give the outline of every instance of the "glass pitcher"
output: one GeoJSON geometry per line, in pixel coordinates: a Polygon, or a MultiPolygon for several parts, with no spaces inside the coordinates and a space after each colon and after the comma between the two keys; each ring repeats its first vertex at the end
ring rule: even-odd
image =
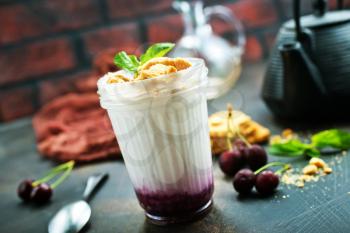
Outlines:
{"type": "Polygon", "coordinates": [[[207,90],[207,98],[212,99],[216,98],[226,93],[233,87],[241,72],[241,58],[244,51],[245,41],[245,37],[242,25],[233,14],[229,8],[222,6],[217,6],[203,7],[203,1],[198,0],[193,2],[185,1],[174,1],[173,7],[181,13],[184,21],[185,29],[184,34],[177,44],[174,50],[170,55],[174,57],[198,57],[204,59],[209,70],[209,80],[207,90]],[[231,25],[232,31],[235,35],[235,45],[232,45],[229,41],[218,35],[215,35],[209,22],[214,17],[219,18],[231,25]]]}

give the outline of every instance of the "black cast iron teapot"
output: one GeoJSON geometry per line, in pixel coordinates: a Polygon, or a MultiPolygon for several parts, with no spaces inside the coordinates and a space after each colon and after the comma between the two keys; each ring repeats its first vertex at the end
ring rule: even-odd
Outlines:
{"type": "Polygon", "coordinates": [[[284,24],[276,38],[276,45],[272,51],[271,57],[266,71],[262,92],[262,96],[267,105],[276,116],[284,118],[310,118],[328,117],[337,115],[350,116],[350,10],[342,10],[344,1],[338,0],[338,11],[327,12],[327,0],[317,0],[312,2],[316,13],[311,15],[300,17],[300,0],[294,0],[294,4],[293,8],[294,18],[284,24]]]}

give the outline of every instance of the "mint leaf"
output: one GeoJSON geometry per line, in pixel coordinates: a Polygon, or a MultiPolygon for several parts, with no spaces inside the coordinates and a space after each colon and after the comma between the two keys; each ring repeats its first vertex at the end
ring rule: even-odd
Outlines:
{"type": "Polygon", "coordinates": [[[153,58],[160,57],[161,57],[167,54],[170,50],[174,48],[175,44],[171,43],[157,43],[148,48],[144,54],[140,56],[141,64],[141,65],[153,58]]]}
{"type": "Polygon", "coordinates": [[[332,130],[328,130],[322,131],[312,136],[311,140],[313,145],[318,148],[333,147],[339,149],[349,149],[350,147],[350,133],[336,129],[330,129],[332,130]]]}
{"type": "Polygon", "coordinates": [[[311,147],[307,149],[306,149],[304,153],[305,154],[311,157],[318,157],[322,154],[321,153],[318,149],[311,147]]]}
{"type": "Polygon", "coordinates": [[[141,61],[134,55],[129,55],[125,52],[123,51],[116,54],[114,58],[114,62],[116,66],[122,69],[133,73],[137,73],[139,67],[146,62],[153,58],[160,57],[161,57],[167,54],[175,45],[176,44],[170,43],[157,43],[159,44],[155,44],[148,48],[145,54],[141,55],[140,59],[141,61]]]}
{"type": "Polygon", "coordinates": [[[316,149],[310,144],[303,143],[299,140],[297,139],[293,139],[284,142],[276,143],[272,144],[268,149],[269,153],[274,155],[288,157],[297,157],[305,154],[310,156],[312,157],[316,157],[320,155],[320,152],[316,149]]]}
{"type": "Polygon", "coordinates": [[[269,153],[280,156],[292,157],[296,157],[305,154],[312,157],[316,157],[321,154],[320,149],[330,147],[338,149],[350,149],[350,133],[341,130],[335,129],[331,129],[329,130],[325,130],[313,135],[311,138],[311,143],[309,144],[301,142],[299,139],[294,139],[287,141],[280,142],[272,144],[268,149],[269,153]]]}
{"type": "Polygon", "coordinates": [[[135,55],[130,55],[129,57],[126,52],[122,51],[115,55],[114,60],[115,65],[124,70],[129,71],[134,73],[137,72],[138,66],[139,68],[140,63],[135,55]]]}
{"type": "Polygon", "coordinates": [[[129,55],[129,57],[135,67],[139,67],[140,66],[140,62],[136,56],[134,55],[129,55]]]}

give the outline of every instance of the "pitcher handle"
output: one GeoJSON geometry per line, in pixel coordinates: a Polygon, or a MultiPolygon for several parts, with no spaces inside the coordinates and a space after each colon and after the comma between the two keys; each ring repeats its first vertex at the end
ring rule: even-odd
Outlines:
{"type": "Polygon", "coordinates": [[[216,5],[218,6],[212,6],[204,8],[204,12],[207,22],[210,21],[211,18],[216,16],[216,17],[220,18],[224,21],[231,25],[231,26],[237,33],[237,44],[242,54],[244,51],[246,40],[242,23],[239,21],[235,15],[228,7],[222,6],[216,5]]]}

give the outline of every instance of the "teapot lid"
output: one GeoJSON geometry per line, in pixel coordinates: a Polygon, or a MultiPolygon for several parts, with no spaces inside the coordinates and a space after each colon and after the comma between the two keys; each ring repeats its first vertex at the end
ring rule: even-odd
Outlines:
{"type": "MultiPolygon", "coordinates": [[[[348,10],[341,10],[343,11],[329,12],[322,16],[310,15],[304,16],[300,18],[301,25],[302,27],[311,28],[315,28],[319,27],[330,26],[336,24],[343,23],[349,21],[350,21],[350,11],[348,10]]],[[[288,21],[284,24],[285,28],[289,29],[293,29],[295,28],[295,24],[293,19],[288,21]]]]}

